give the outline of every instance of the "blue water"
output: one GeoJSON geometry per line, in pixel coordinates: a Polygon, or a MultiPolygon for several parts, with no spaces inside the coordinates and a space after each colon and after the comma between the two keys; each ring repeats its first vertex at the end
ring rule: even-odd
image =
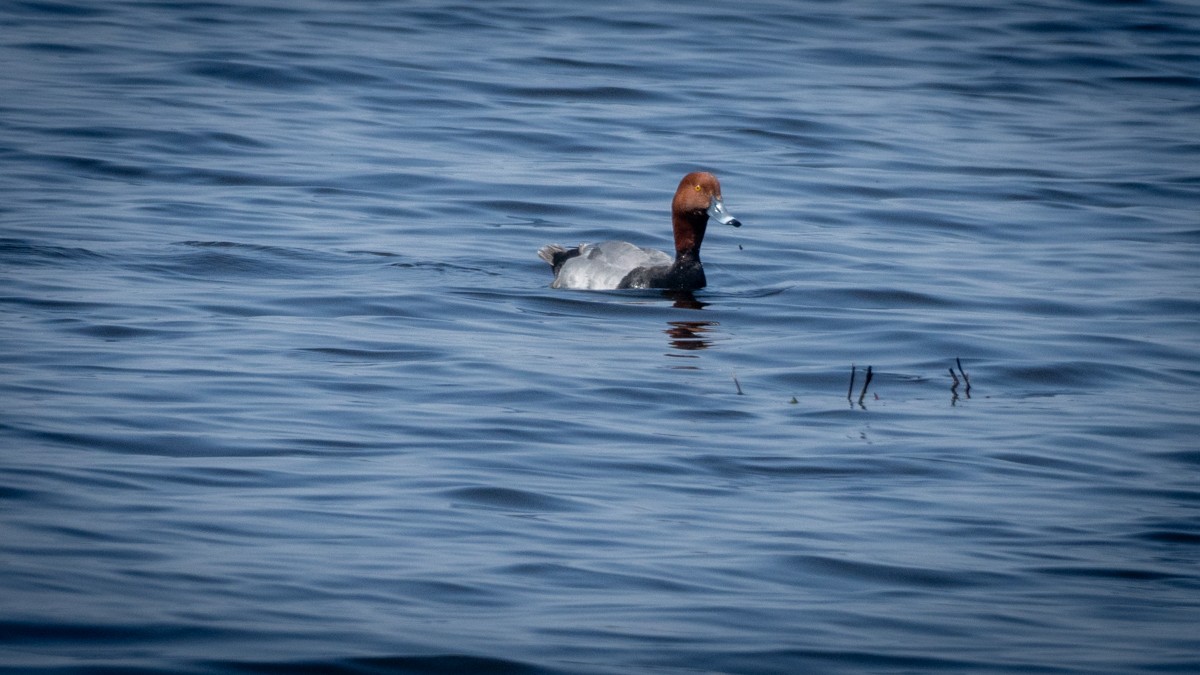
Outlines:
{"type": "Polygon", "coordinates": [[[0,651],[0,671],[16,673],[1131,673],[1200,672],[1200,9],[1192,2],[687,2],[192,2],[29,0],[0,4],[0,651]],[[537,247],[613,238],[670,249],[669,201],[680,176],[713,170],[742,229],[710,228],[704,251],[709,287],[695,294],[554,291],[537,247]]]}

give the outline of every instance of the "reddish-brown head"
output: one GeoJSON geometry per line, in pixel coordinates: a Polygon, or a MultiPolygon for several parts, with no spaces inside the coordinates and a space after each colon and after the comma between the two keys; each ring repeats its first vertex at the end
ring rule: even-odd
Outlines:
{"type": "Polygon", "coordinates": [[[710,215],[725,225],[740,226],[740,222],[725,211],[722,199],[719,181],[713,174],[705,172],[693,172],[685,176],[680,183],[674,197],[672,205],[672,217],[677,257],[688,256],[699,258],[699,251],[710,215]]]}

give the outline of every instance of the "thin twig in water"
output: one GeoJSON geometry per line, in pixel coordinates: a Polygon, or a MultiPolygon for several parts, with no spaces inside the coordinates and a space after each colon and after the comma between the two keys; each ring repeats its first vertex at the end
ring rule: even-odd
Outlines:
{"type": "Polygon", "coordinates": [[[952,392],[957,390],[960,383],[959,379],[955,373],[953,368],[949,368],[948,370],[953,380],[952,388],[952,392]]]}
{"type": "Polygon", "coordinates": [[[731,371],[732,378],[735,384],[736,390],[737,395],[744,395],[743,391],[738,380],[736,376],[736,372],[731,371]]]}
{"type": "Polygon", "coordinates": [[[856,365],[852,364],[852,368],[850,382],[847,395],[847,400],[853,401],[852,396],[855,382],[856,372],[856,365]]]}
{"type": "Polygon", "coordinates": [[[861,405],[873,376],[872,366],[868,366],[864,383],[862,390],[858,399],[858,403],[861,405]]]}
{"type": "Polygon", "coordinates": [[[970,397],[970,391],[971,387],[969,379],[962,366],[960,358],[956,357],[956,364],[958,365],[959,371],[966,386],[965,389],[965,393],[968,398],[970,397]]]}

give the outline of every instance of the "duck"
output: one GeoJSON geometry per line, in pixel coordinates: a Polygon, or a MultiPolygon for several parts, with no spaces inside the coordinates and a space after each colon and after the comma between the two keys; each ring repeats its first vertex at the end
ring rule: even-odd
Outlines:
{"type": "Polygon", "coordinates": [[[705,287],[707,283],[700,257],[700,249],[710,218],[722,224],[740,228],[741,222],[727,211],[723,203],[720,184],[716,176],[707,172],[692,172],[683,177],[674,195],[672,203],[672,221],[675,246],[674,258],[662,251],[640,247],[624,241],[610,241],[567,248],[557,244],[549,244],[540,248],[536,254],[551,266],[554,278],[550,286],[556,289],[644,289],[695,290],[705,287]]]}

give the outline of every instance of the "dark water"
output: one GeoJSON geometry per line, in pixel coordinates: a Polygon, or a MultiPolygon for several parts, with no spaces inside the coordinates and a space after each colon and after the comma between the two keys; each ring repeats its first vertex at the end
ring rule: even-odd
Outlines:
{"type": "Polygon", "coordinates": [[[688,2],[27,2],[0,4],[0,671],[18,673],[701,673],[1155,673],[1200,671],[1200,9],[1188,2],[688,2]],[[680,175],[695,168],[716,171],[741,229],[712,229],[704,250],[710,287],[690,298],[649,293],[552,291],[537,246],[614,237],[669,248],[668,203],[680,175]]]}

